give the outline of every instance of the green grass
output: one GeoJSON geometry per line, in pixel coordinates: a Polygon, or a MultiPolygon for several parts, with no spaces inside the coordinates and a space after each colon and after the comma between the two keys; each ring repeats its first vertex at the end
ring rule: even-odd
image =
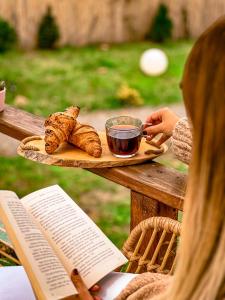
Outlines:
{"type": "Polygon", "coordinates": [[[16,191],[18,196],[21,197],[34,190],[54,184],[58,184],[64,188],[72,197],[79,199],[81,194],[89,192],[94,188],[114,192],[116,185],[104,179],[85,170],[77,168],[67,168],[38,164],[20,157],[15,157],[11,158],[1,158],[0,169],[0,174],[4,174],[0,180],[0,189],[8,189],[16,191]]]}
{"type": "Polygon", "coordinates": [[[46,116],[50,113],[58,110],[62,110],[71,104],[80,106],[84,109],[89,110],[118,108],[122,105],[118,100],[116,96],[118,88],[125,82],[131,87],[136,88],[144,99],[146,105],[152,105],[167,104],[181,100],[181,94],[178,85],[181,79],[184,62],[190,49],[192,42],[182,41],[177,42],[171,42],[161,45],[157,45],[146,42],[110,46],[108,50],[104,51],[98,46],[91,46],[80,48],[64,48],[54,51],[12,52],[0,55],[0,78],[6,80],[7,84],[7,102],[23,108],[33,113],[46,116]],[[139,69],[139,62],[140,56],[143,51],[151,47],[159,47],[165,51],[169,58],[169,67],[167,71],[164,75],[157,77],[149,77],[144,75],[139,69]],[[22,95],[28,98],[27,103],[19,103],[14,100],[17,95],[22,95]]]}
{"type": "Polygon", "coordinates": [[[116,184],[85,170],[77,168],[65,168],[38,164],[20,157],[6,158],[1,157],[0,170],[0,189],[4,190],[5,189],[15,191],[20,198],[38,189],[40,189],[53,184],[59,184],[80,206],[100,227],[115,244],[120,247],[124,241],[128,233],[129,217],[129,193],[124,190],[118,203],[119,194],[121,194],[120,187],[116,184]]]}
{"type": "Polygon", "coordinates": [[[127,237],[129,232],[130,216],[130,207],[129,200],[125,201],[124,202],[121,198],[121,201],[115,205],[115,203],[110,203],[103,205],[103,212],[101,216],[97,222],[98,225],[104,232],[114,243],[120,250],[127,237]]]}

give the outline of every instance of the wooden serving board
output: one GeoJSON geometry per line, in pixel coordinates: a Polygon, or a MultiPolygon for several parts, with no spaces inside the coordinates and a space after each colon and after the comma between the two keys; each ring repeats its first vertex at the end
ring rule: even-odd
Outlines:
{"type": "Polygon", "coordinates": [[[93,168],[101,168],[132,165],[142,163],[152,159],[166,152],[167,148],[167,145],[162,145],[161,151],[157,148],[153,146],[146,143],[144,138],[142,139],[139,151],[134,157],[130,158],[117,158],[113,156],[109,150],[107,143],[105,132],[99,132],[103,150],[101,158],[95,158],[89,155],[85,152],[76,147],[65,142],[57,150],[57,151],[50,155],[46,153],[45,146],[44,137],[30,137],[23,140],[19,146],[17,150],[18,154],[26,158],[43,164],[70,167],[93,168]],[[149,154],[144,153],[148,150],[149,154]]]}

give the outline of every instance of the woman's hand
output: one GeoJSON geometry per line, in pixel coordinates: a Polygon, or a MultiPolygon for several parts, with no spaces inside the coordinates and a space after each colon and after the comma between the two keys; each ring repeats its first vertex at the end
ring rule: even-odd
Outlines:
{"type": "Polygon", "coordinates": [[[99,292],[100,288],[100,286],[96,284],[90,288],[90,292],[92,293],[93,300],[102,300],[99,296],[93,295],[97,292],[99,292]]]}
{"type": "Polygon", "coordinates": [[[174,129],[177,122],[180,119],[174,112],[167,108],[164,108],[154,112],[146,118],[146,123],[147,123],[152,125],[145,125],[144,133],[148,134],[147,140],[152,140],[156,135],[161,134],[163,134],[162,135],[156,143],[158,147],[159,146],[168,139],[172,136],[173,129],[174,129]]]}

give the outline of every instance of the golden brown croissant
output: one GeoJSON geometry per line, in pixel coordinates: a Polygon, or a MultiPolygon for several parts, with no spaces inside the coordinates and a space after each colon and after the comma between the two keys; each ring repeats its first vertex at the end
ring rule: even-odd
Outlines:
{"type": "Polygon", "coordinates": [[[96,131],[92,126],[88,125],[84,125],[77,122],[69,137],[69,142],[78,147],[86,152],[90,155],[95,157],[98,158],[101,156],[102,151],[101,142],[97,132],[96,131]]]}
{"type": "Polygon", "coordinates": [[[76,119],[79,113],[79,107],[74,107],[72,106],[65,110],[65,112],[57,112],[49,116],[46,120],[44,126],[46,127],[45,134],[45,149],[48,154],[52,154],[59,146],[62,142],[68,141],[69,136],[73,129],[76,123],[76,119]]]}

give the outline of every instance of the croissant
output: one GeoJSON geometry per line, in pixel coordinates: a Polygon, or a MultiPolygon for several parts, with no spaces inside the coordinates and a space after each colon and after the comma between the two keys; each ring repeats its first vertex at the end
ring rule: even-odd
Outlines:
{"type": "Polygon", "coordinates": [[[65,112],[57,112],[49,116],[46,120],[44,126],[46,127],[45,134],[45,150],[48,154],[52,154],[59,146],[62,142],[64,142],[68,140],[69,136],[73,129],[76,123],[76,119],[79,113],[79,107],[73,107],[73,106],[66,109],[65,112]]]}
{"type": "Polygon", "coordinates": [[[101,157],[102,151],[101,142],[97,132],[96,131],[92,126],[80,124],[81,123],[77,122],[69,137],[69,142],[88,153],[88,154],[97,158],[101,157]]]}

